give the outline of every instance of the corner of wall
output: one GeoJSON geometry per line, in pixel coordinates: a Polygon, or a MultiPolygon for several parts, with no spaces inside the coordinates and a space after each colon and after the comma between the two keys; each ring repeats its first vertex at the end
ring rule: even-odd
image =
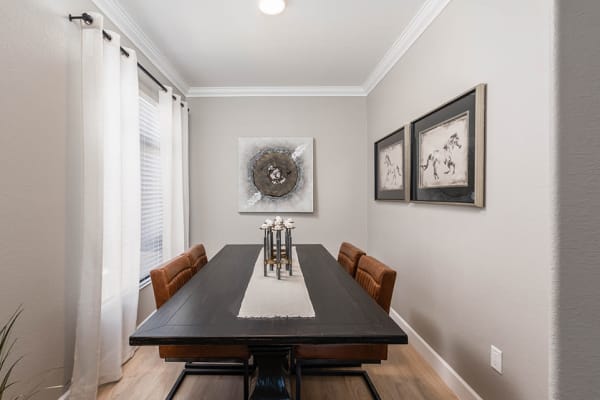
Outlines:
{"type": "Polygon", "coordinates": [[[559,183],[558,148],[559,144],[558,135],[558,106],[557,99],[559,87],[558,62],[558,39],[559,31],[558,27],[557,8],[559,0],[552,0],[551,15],[551,36],[549,40],[551,70],[549,88],[550,96],[549,100],[550,118],[549,132],[550,136],[550,145],[549,152],[552,181],[549,195],[551,200],[552,207],[551,216],[551,244],[552,254],[550,297],[551,310],[549,318],[549,328],[550,334],[548,351],[549,355],[548,375],[549,399],[558,399],[558,374],[557,370],[559,365],[558,352],[558,325],[559,321],[558,312],[559,266],[559,243],[558,220],[559,213],[558,192],[559,183]]]}
{"type": "Polygon", "coordinates": [[[413,346],[428,363],[446,384],[456,395],[460,400],[484,400],[476,392],[418,333],[392,308],[390,311],[390,316],[398,326],[406,332],[409,339],[409,343],[413,346]]]}

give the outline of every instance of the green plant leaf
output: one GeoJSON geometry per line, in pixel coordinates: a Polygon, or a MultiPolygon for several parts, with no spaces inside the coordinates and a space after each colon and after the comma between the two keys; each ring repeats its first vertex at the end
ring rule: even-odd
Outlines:
{"type": "Polygon", "coordinates": [[[13,314],[9,319],[7,323],[4,325],[0,331],[1,332],[0,349],[4,347],[3,346],[7,339],[14,325],[19,317],[23,311],[23,310],[20,305],[19,307],[13,314]]]}
{"type": "MultiPolygon", "coordinates": [[[[5,366],[8,358],[16,342],[16,338],[8,345],[9,336],[16,322],[23,311],[22,305],[20,305],[5,324],[4,324],[0,330],[0,374],[5,366]]],[[[13,362],[4,374],[4,378],[1,378],[0,387],[0,400],[2,400],[4,394],[8,388],[15,384],[15,382],[9,382],[10,377],[16,365],[21,361],[23,357],[20,357],[13,362]]]]}
{"type": "Polygon", "coordinates": [[[0,358],[0,372],[1,372],[6,361],[9,355],[17,340],[18,339],[14,339],[13,341],[6,352],[3,357],[0,358]]]}
{"type": "Polygon", "coordinates": [[[1,400],[2,396],[3,393],[10,387],[16,383],[14,382],[9,383],[8,381],[12,372],[16,365],[20,362],[23,357],[19,357],[16,361],[15,360],[8,370],[1,383],[0,384],[0,400],[1,400]]]}

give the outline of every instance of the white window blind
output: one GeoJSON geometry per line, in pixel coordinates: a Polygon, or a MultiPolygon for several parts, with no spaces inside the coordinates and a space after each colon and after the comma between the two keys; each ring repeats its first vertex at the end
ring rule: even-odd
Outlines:
{"type": "Polygon", "coordinates": [[[141,239],[140,282],[148,278],[150,270],[159,266],[162,262],[162,204],[160,158],[160,140],[158,114],[158,110],[156,102],[141,95],[139,99],[140,107],[140,139],[141,185],[141,239]]]}

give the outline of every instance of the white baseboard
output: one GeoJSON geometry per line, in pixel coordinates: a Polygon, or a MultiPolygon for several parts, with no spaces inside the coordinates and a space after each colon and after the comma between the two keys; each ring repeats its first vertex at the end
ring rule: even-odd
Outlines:
{"type": "Polygon", "coordinates": [[[483,400],[453,368],[413,329],[394,309],[390,309],[390,316],[405,332],[408,336],[409,342],[423,357],[432,367],[441,378],[456,395],[460,400],[483,400]]]}

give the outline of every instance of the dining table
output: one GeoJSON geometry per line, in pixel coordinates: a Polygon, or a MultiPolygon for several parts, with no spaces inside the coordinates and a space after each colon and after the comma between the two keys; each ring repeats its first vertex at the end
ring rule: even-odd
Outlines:
{"type": "MultiPolygon", "coordinates": [[[[263,246],[254,244],[228,244],[223,247],[201,270],[132,334],[129,341],[132,346],[182,345],[247,345],[252,353],[257,373],[257,379],[251,396],[251,400],[276,399],[290,399],[287,386],[289,372],[286,368],[293,346],[303,344],[408,344],[407,335],[321,244],[295,244],[297,257],[314,312],[313,317],[240,318],[239,314],[243,299],[263,246]]],[[[281,302],[281,293],[271,299],[269,293],[264,293],[268,301],[281,302]]]]}

